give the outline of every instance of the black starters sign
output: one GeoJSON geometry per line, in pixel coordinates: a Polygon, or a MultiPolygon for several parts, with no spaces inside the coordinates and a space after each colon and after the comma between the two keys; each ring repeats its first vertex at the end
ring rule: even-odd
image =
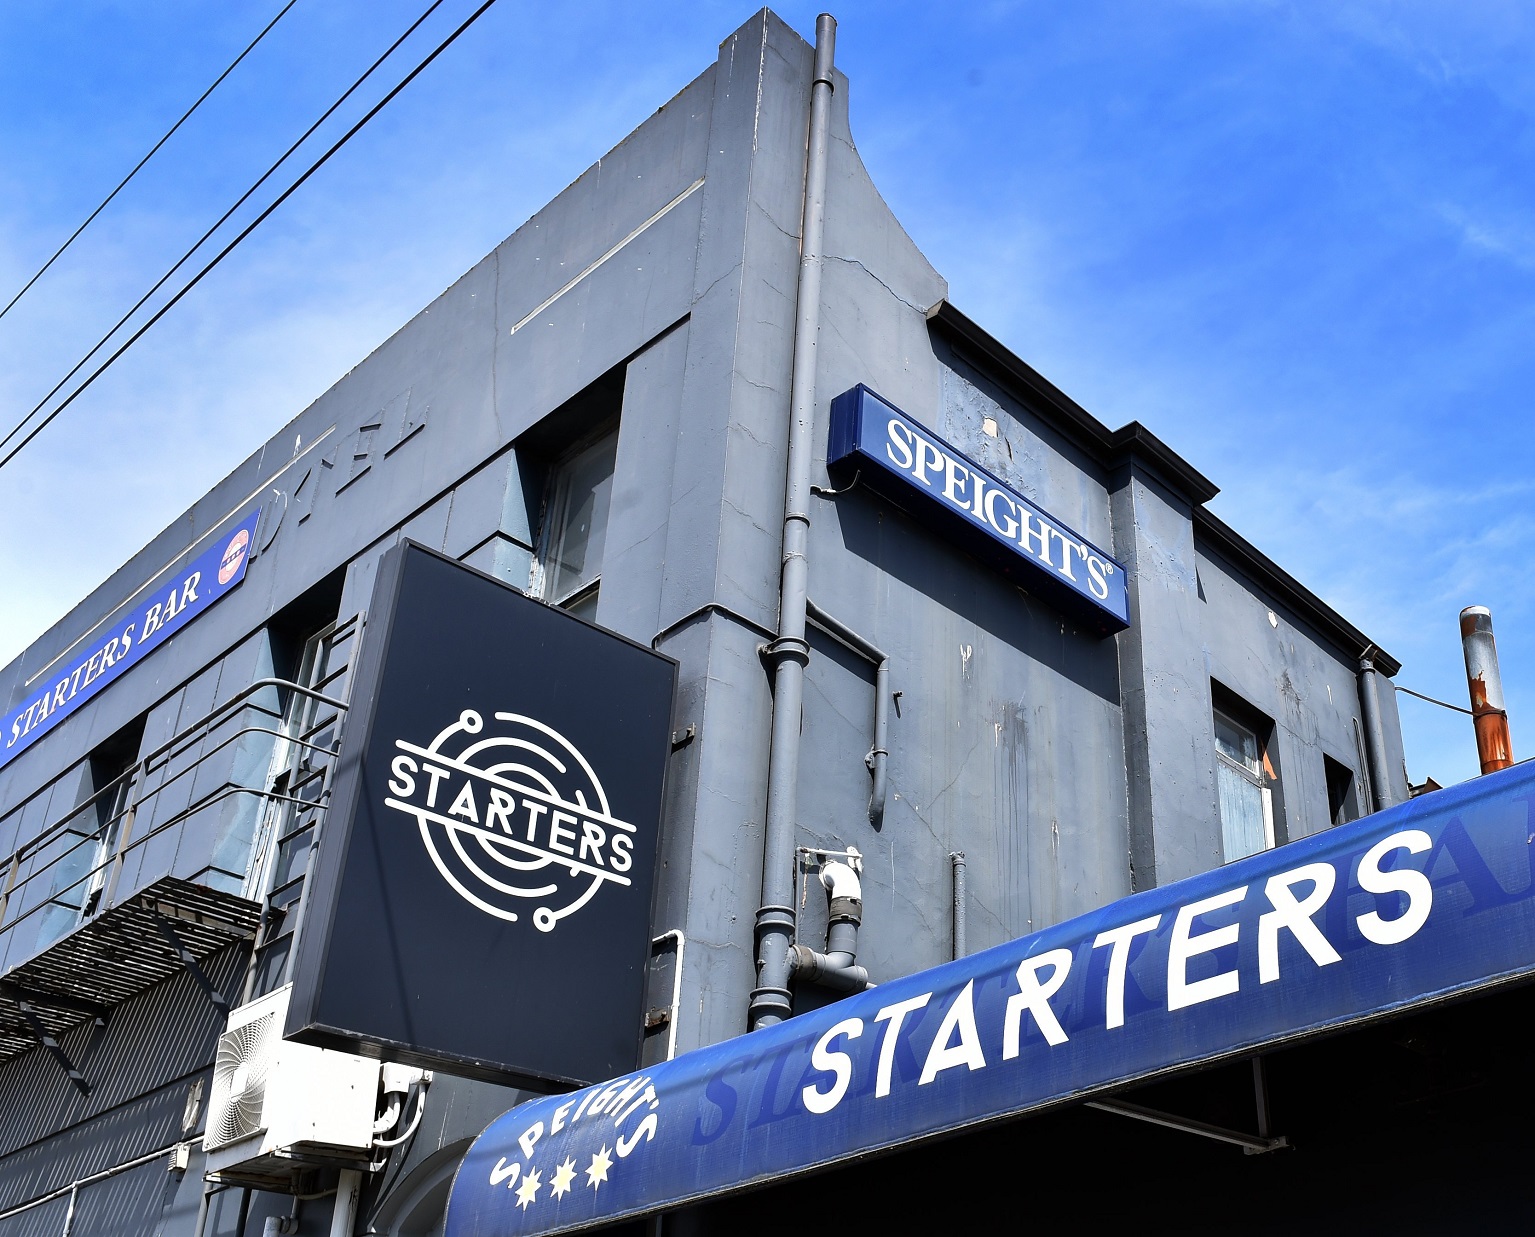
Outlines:
{"type": "Polygon", "coordinates": [[[502,1081],[576,1083],[607,1078],[634,1067],[639,1043],[659,819],[675,674],[672,660],[527,598],[504,584],[408,542],[382,563],[353,692],[337,777],[302,928],[288,1034],[306,1042],[502,1081]]]}

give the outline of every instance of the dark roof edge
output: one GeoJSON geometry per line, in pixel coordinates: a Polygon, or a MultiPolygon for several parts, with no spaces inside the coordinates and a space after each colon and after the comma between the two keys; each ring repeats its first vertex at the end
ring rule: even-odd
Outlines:
{"type": "Polygon", "coordinates": [[[927,314],[930,324],[951,342],[1037,399],[1055,418],[1060,429],[1101,464],[1110,469],[1133,458],[1149,465],[1173,488],[1196,505],[1216,497],[1218,487],[1137,421],[1113,431],[949,302],[940,300],[927,314]]]}
{"type": "Polygon", "coordinates": [[[1108,469],[1134,461],[1150,467],[1162,481],[1191,502],[1195,530],[1206,544],[1258,579],[1281,600],[1352,656],[1373,648],[1376,667],[1389,677],[1400,672],[1401,663],[1379,648],[1345,618],[1203,506],[1219,493],[1219,488],[1138,421],[1113,431],[949,302],[941,300],[926,313],[931,327],[976,361],[1034,399],[1068,438],[1108,469]]]}
{"type": "Polygon", "coordinates": [[[1402,665],[1340,614],[1208,510],[1200,507],[1193,512],[1197,546],[1200,541],[1257,577],[1285,603],[1295,610],[1343,649],[1357,657],[1372,649],[1375,667],[1388,677],[1396,676],[1402,665]]]}

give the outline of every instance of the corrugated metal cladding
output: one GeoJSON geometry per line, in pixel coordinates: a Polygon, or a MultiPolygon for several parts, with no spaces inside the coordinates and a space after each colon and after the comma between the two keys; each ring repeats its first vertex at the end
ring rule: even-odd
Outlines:
{"type": "MultiPolygon", "coordinates": [[[[682,932],[686,954],[673,1003],[675,937],[655,950],[646,1059],[740,1035],[755,977],[751,925],[761,893],[770,691],[758,649],[777,626],[789,385],[812,49],[766,11],[726,39],[714,64],[225,479],[1,673],[0,700],[8,710],[173,566],[189,561],[258,505],[262,511],[244,581],[8,764],[0,778],[4,972],[43,954],[70,964],[75,1004],[43,1009],[59,1052],[38,1044],[21,1006],[44,998],[0,987],[0,1029],[22,1049],[0,1064],[0,1235],[63,1232],[71,1184],[184,1141],[192,1144],[185,1174],[164,1157],[74,1190],[73,1232],[192,1234],[198,1221],[206,1084],[223,1016],[187,970],[114,1006],[99,1029],[88,1011],[92,974],[177,955],[164,932],[82,948],[86,935],[151,889],[170,929],[200,914],[236,942],[202,963],[214,987],[235,1002],[281,984],[333,745],[348,684],[352,621],[367,605],[380,555],[407,536],[669,654],[681,667],[652,932],[682,932]],[[550,522],[579,476],[593,481],[598,525],[580,560],[553,560],[561,534],[550,522]],[[266,903],[255,943],[235,930],[253,901],[266,903]],[[208,892],[199,908],[171,902],[180,881],[208,892]]],[[[946,302],[947,288],[883,203],[851,142],[846,79],[836,76],[816,389],[818,459],[810,541],[810,598],[890,657],[889,796],[880,829],[869,824],[873,664],[814,629],[804,712],[797,845],[864,855],[860,962],[880,982],[946,961],[954,949],[951,851],[969,858],[968,948],[978,950],[1225,861],[1240,836],[1262,845],[1308,834],[1407,793],[1388,657],[1375,653],[1385,748],[1370,760],[1358,663],[1368,639],[1203,509],[1216,489],[1140,424],[1110,431],[946,302]],[[823,464],[830,400],[861,382],[1129,569],[1130,629],[1101,639],[861,485],[835,492],[823,464]]],[[[439,1076],[419,1130],[364,1181],[355,1226],[378,1233],[433,1232],[457,1157],[518,1092],[439,1076]]],[[[253,1232],[296,1207],[289,1195],[234,1187],[211,1197],[204,1233],[253,1232]]],[[[822,947],[828,904],[810,869],[796,877],[800,941],[822,947]]],[[[303,1178],[300,1231],[329,1232],[334,1169],[303,1178]]],[[[795,993],[797,1010],[829,999],[808,986],[795,993]]]]}

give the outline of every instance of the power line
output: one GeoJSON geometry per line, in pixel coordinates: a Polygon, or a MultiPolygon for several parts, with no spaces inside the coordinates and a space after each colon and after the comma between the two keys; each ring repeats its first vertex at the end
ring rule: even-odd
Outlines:
{"type": "MultiPolygon", "coordinates": [[[[429,6],[303,134],[248,188],[110,329],[0,441],[0,448],[4,448],[49,402],[171,278],[208,240],[379,67],[444,1],[435,0],[429,6]]],[[[0,461],[0,467],[14,455],[14,451],[0,461]]],[[[63,404],[48,419],[62,409],[63,404]]]]}
{"type": "Polygon", "coordinates": [[[212,93],[262,40],[298,0],[288,0],[288,2],[155,144],[64,242],[0,311],[0,318],[4,317],[132,179],[180,128],[212,93]]]}
{"type": "MultiPolygon", "coordinates": [[[[0,449],[9,444],[48,403],[193,256],[205,243],[292,155],[444,2],[435,0],[427,8],[269,168],[204,233],[1,440],[0,449]]],[[[115,352],[0,459],[1,469],[60,413],[252,231],[362,127],[495,2],[490,0],[477,10],[261,214],[115,352]]]]}

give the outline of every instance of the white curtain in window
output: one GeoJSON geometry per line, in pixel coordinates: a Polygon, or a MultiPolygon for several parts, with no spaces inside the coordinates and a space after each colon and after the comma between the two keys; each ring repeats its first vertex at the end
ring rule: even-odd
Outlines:
{"type": "Polygon", "coordinates": [[[1217,760],[1218,791],[1225,860],[1230,861],[1267,849],[1268,844],[1262,788],[1224,760],[1217,760]]]}

